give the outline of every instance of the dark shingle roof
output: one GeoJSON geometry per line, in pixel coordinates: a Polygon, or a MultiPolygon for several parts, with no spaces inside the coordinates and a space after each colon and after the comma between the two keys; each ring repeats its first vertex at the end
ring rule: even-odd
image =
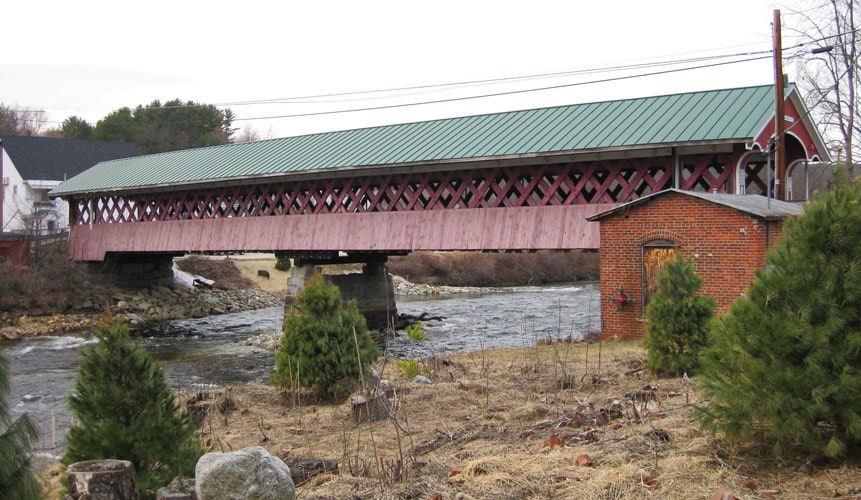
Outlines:
{"type": "Polygon", "coordinates": [[[2,135],[0,139],[3,148],[11,159],[15,167],[24,180],[43,180],[62,181],[75,176],[96,164],[104,161],[141,155],[135,145],[129,143],[81,140],[30,136],[2,135]]]}
{"type": "Polygon", "coordinates": [[[697,198],[719,205],[725,206],[744,213],[767,220],[778,220],[802,213],[804,209],[802,203],[789,202],[772,199],[758,195],[743,195],[716,193],[709,193],[671,189],[667,189],[626,203],[609,210],[596,214],[587,218],[588,221],[599,221],[614,214],[619,213],[631,208],[648,202],[659,197],[674,193],[697,198]]]}

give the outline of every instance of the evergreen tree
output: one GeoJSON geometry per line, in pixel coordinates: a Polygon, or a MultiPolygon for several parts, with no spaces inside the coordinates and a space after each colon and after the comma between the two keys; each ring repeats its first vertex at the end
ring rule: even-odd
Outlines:
{"type": "Polygon", "coordinates": [[[679,255],[666,263],[663,269],[656,278],[656,291],[646,309],[644,344],[648,352],[648,359],[644,367],[659,372],[678,375],[692,372],[698,367],[700,353],[707,343],[708,325],[716,305],[712,296],[696,296],[704,281],[696,274],[692,262],[679,255]]]}
{"type": "Polygon", "coordinates": [[[367,374],[371,363],[379,354],[368,332],[365,319],[358,310],[355,300],[342,307],[342,301],[338,287],[324,280],[321,275],[317,274],[306,282],[305,288],[297,295],[295,307],[298,314],[285,318],[284,332],[276,360],[276,370],[270,378],[272,384],[291,389],[307,387],[321,395],[338,396],[360,377],[361,372],[367,374]]]}
{"type": "Polygon", "coordinates": [[[60,135],[65,138],[85,140],[89,139],[94,128],[85,120],[77,116],[72,116],[65,119],[62,123],[59,129],[60,135]]]}
{"type": "Polygon", "coordinates": [[[861,186],[857,183],[839,184],[835,192],[824,195],[808,206],[803,215],[785,223],[781,239],[767,257],[766,269],[757,273],[746,297],[739,298],[713,328],[710,346],[702,357],[701,387],[710,394],[711,404],[700,413],[703,427],[737,438],[769,442],[777,454],[795,445],[809,452],[823,452],[829,456],[843,455],[850,446],[861,443],[861,244],[861,186]]]}
{"type": "Polygon", "coordinates": [[[178,476],[192,476],[196,462],[203,452],[196,435],[196,430],[187,413],[181,413],[174,394],[165,381],[162,369],[139,344],[130,338],[127,324],[118,318],[101,324],[94,330],[99,344],[84,349],[74,393],[69,398],[70,407],[79,424],[70,428],[67,438],[67,447],[63,460],[66,465],[80,461],[102,459],[119,459],[131,461],[137,474],[139,489],[143,492],[153,491],[178,476]]]}
{"type": "Polygon", "coordinates": [[[157,100],[145,106],[139,105],[135,108],[124,107],[113,111],[97,122],[89,134],[89,138],[97,140],[130,142],[136,145],[141,152],[147,154],[225,144],[230,143],[234,130],[231,125],[234,118],[233,112],[229,109],[220,109],[212,105],[174,99],[163,104],[157,100]]]}
{"type": "Polygon", "coordinates": [[[37,433],[35,426],[27,414],[12,422],[9,410],[9,406],[6,400],[10,392],[9,369],[9,360],[0,352],[0,428],[5,429],[0,436],[0,498],[31,499],[40,499],[40,490],[33,467],[33,460],[32,441],[36,439],[37,433]]]}

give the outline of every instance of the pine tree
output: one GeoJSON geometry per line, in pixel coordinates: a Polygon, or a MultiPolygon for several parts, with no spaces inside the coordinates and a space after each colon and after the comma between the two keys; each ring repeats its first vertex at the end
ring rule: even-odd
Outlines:
{"type": "Polygon", "coordinates": [[[0,436],[0,498],[19,499],[23,500],[40,498],[40,491],[33,465],[33,457],[32,442],[37,438],[37,431],[31,419],[26,414],[13,421],[10,415],[8,404],[6,400],[10,392],[9,369],[9,360],[0,352],[0,427],[5,429],[0,436]]]}
{"type": "Polygon", "coordinates": [[[288,389],[309,388],[322,396],[338,396],[360,377],[361,373],[369,373],[370,364],[379,354],[368,332],[365,319],[360,313],[354,299],[343,307],[339,289],[316,274],[306,282],[305,288],[297,295],[295,307],[298,314],[285,318],[284,333],[276,359],[276,370],[269,379],[274,384],[288,389]]]}
{"type": "Polygon", "coordinates": [[[685,373],[692,374],[699,364],[699,355],[707,343],[708,322],[711,320],[716,303],[712,296],[696,296],[703,283],[690,261],[680,255],[666,263],[656,280],[656,292],[647,306],[646,313],[644,344],[648,352],[648,359],[644,366],[649,369],[659,372],[678,375],[685,373]]]}
{"type": "Polygon", "coordinates": [[[75,389],[69,400],[70,408],[79,423],[68,430],[67,447],[63,460],[66,465],[80,461],[102,459],[119,459],[131,461],[137,474],[139,489],[143,492],[153,491],[178,476],[188,477],[193,475],[196,462],[203,452],[196,436],[196,430],[187,413],[180,413],[175,395],[165,381],[162,369],[139,344],[130,338],[127,324],[118,318],[101,324],[94,330],[99,344],[84,349],[75,389]]]}
{"type": "Polygon", "coordinates": [[[700,413],[702,426],[732,437],[769,442],[778,455],[791,446],[836,457],[861,441],[861,243],[861,186],[857,183],[839,185],[835,192],[824,195],[808,206],[803,215],[785,223],[781,239],[767,257],[766,269],[757,273],[746,297],[739,298],[716,324],[711,336],[712,344],[702,357],[701,388],[710,395],[711,404],[700,413]]]}

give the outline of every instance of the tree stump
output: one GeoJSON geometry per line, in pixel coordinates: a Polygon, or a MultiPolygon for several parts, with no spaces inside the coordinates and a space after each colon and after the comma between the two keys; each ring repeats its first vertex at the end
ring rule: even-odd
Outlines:
{"type": "Polygon", "coordinates": [[[69,483],[70,498],[77,500],[137,500],[139,497],[134,467],[131,462],[123,460],[95,460],[70,464],[66,471],[69,483]]]}
{"type": "Polygon", "coordinates": [[[374,420],[386,418],[390,416],[390,407],[388,399],[384,394],[379,394],[369,400],[363,396],[359,395],[351,397],[352,416],[355,423],[360,423],[366,420],[374,420]]]}

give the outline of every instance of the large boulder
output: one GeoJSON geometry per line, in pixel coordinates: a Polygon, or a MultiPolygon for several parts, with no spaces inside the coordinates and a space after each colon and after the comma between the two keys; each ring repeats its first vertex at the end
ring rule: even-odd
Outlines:
{"type": "Polygon", "coordinates": [[[290,470],[282,460],[269,454],[263,447],[255,446],[229,453],[208,453],[200,458],[195,468],[197,500],[258,500],[295,499],[295,489],[290,470]]]}

